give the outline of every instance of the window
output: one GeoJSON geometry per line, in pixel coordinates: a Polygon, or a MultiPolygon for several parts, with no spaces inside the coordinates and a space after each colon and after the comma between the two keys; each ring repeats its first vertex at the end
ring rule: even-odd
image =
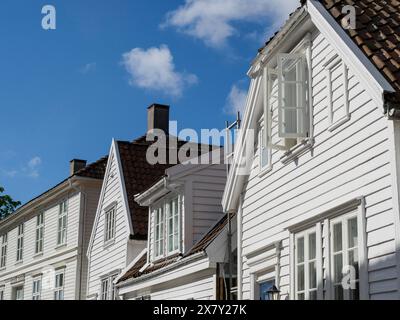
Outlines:
{"type": "MultiPolygon", "coordinates": [[[[292,287],[293,291],[292,298],[298,300],[314,300],[318,299],[351,300],[368,299],[368,270],[366,266],[360,266],[359,261],[365,261],[367,253],[366,237],[359,231],[365,229],[365,206],[363,200],[358,213],[352,210],[346,215],[336,216],[334,210],[329,212],[331,216],[326,218],[323,222],[316,222],[316,226],[305,231],[300,232],[291,236],[292,250],[291,254],[293,282],[292,287]]],[[[338,208],[343,212],[344,208],[338,208]]]]}
{"type": "Polygon", "coordinates": [[[67,216],[68,208],[67,201],[63,201],[59,206],[58,225],[57,241],[57,245],[63,245],[66,243],[67,231],[67,216]]]}
{"type": "Polygon", "coordinates": [[[35,250],[35,254],[37,254],[43,252],[43,248],[44,232],[44,213],[42,213],[38,215],[36,221],[36,231],[35,250]]]}
{"type": "Polygon", "coordinates": [[[42,277],[40,276],[33,279],[32,297],[32,300],[41,300],[41,295],[42,281],[42,277]]]}
{"type": "Polygon", "coordinates": [[[2,237],[1,246],[1,251],[0,264],[0,268],[4,268],[6,267],[7,251],[7,240],[8,234],[4,234],[2,237]]]}
{"type": "Polygon", "coordinates": [[[55,300],[64,300],[64,291],[65,275],[65,271],[64,269],[56,272],[55,279],[54,299],[55,300]]]}
{"type": "Polygon", "coordinates": [[[105,212],[105,243],[110,242],[110,241],[114,240],[115,234],[115,226],[116,212],[116,208],[115,206],[109,210],[105,212]]]}
{"type": "Polygon", "coordinates": [[[295,257],[296,265],[295,269],[296,275],[296,300],[316,300],[317,298],[317,249],[316,233],[314,229],[313,230],[305,232],[296,236],[295,253],[295,257]]]}
{"type": "Polygon", "coordinates": [[[13,300],[24,300],[24,287],[22,286],[17,287],[13,288],[13,300]]]}
{"type": "Polygon", "coordinates": [[[101,282],[101,300],[115,300],[116,297],[115,292],[114,282],[117,276],[118,275],[114,275],[103,279],[101,282]]]}
{"type": "Polygon", "coordinates": [[[179,249],[179,228],[180,230],[179,221],[178,199],[176,198],[167,204],[167,215],[168,215],[167,219],[168,229],[167,233],[168,241],[168,253],[173,252],[179,249]]]}
{"type": "Polygon", "coordinates": [[[162,206],[155,211],[155,257],[158,257],[163,255],[164,251],[164,210],[162,206]]]}
{"type": "Polygon", "coordinates": [[[279,136],[282,138],[304,138],[308,137],[309,131],[309,113],[307,101],[307,61],[305,55],[299,54],[280,54],[278,57],[278,101],[279,123],[279,136]]]}
{"type": "Polygon", "coordinates": [[[348,69],[344,62],[339,58],[337,54],[332,54],[328,56],[327,61],[324,65],[326,72],[328,95],[328,108],[329,130],[332,131],[350,119],[348,89],[348,69]]]}
{"type": "Polygon", "coordinates": [[[24,224],[20,224],[18,227],[17,244],[17,254],[16,261],[18,262],[22,261],[23,257],[24,233],[24,224]]]}
{"type": "Polygon", "coordinates": [[[353,215],[354,216],[336,219],[331,222],[331,246],[332,250],[331,255],[331,268],[333,271],[333,296],[335,300],[359,300],[359,275],[358,252],[358,226],[357,217],[353,215]]]}
{"type": "Polygon", "coordinates": [[[4,300],[4,296],[5,288],[6,287],[2,286],[0,288],[0,301],[3,301],[4,300]]]}

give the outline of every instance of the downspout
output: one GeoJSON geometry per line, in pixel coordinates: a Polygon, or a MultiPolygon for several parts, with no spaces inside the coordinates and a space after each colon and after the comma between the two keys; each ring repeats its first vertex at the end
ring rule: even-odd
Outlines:
{"type": "Polygon", "coordinates": [[[233,212],[229,210],[228,215],[228,231],[227,238],[228,262],[229,282],[228,290],[228,294],[227,296],[228,300],[232,300],[232,296],[231,292],[232,290],[233,276],[233,268],[232,247],[232,221],[231,217],[233,212]]]}
{"type": "Polygon", "coordinates": [[[81,294],[82,296],[82,281],[83,269],[82,271],[83,265],[84,252],[83,247],[83,240],[85,228],[85,217],[87,203],[86,198],[87,200],[87,194],[80,188],[75,187],[72,183],[71,179],[68,179],[69,184],[70,188],[74,189],[76,191],[81,194],[83,201],[83,206],[81,206],[81,211],[80,215],[82,219],[82,223],[80,223],[80,227],[78,247],[80,259],[79,264],[79,280],[78,295],[80,301],[82,299],[81,294]]]}

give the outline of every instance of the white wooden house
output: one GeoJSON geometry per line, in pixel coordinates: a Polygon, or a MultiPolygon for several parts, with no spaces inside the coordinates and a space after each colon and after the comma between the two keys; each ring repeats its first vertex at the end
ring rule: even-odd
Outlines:
{"type": "Polygon", "coordinates": [[[70,177],[21,207],[12,215],[0,222],[0,300],[75,300],[86,299],[86,289],[87,259],[85,255],[90,236],[99,196],[107,159],[104,158],[86,167],[86,161],[78,160],[71,161],[70,172],[70,177]]]}
{"type": "Polygon", "coordinates": [[[279,288],[282,299],[400,299],[400,215],[399,208],[400,140],[399,104],[400,100],[399,3],[395,1],[355,1],[305,0],[274,37],[259,51],[248,73],[251,82],[246,109],[223,199],[224,212],[237,213],[238,239],[238,299],[264,299],[266,290],[274,284],[279,288]],[[256,146],[253,156],[245,155],[254,142],[256,146]],[[250,163],[248,172],[242,169],[245,159],[250,163]],[[355,18],[356,24],[353,30],[351,23],[355,18]]]}
{"type": "Polygon", "coordinates": [[[147,190],[135,197],[136,201],[142,206],[148,207],[149,223],[148,241],[146,249],[128,266],[117,280],[118,293],[123,299],[186,300],[194,299],[199,300],[216,300],[223,290],[224,271],[227,263],[227,219],[222,210],[221,201],[226,179],[226,167],[222,164],[211,164],[207,165],[193,164],[181,164],[170,168],[165,171],[165,176],[147,190]]]}

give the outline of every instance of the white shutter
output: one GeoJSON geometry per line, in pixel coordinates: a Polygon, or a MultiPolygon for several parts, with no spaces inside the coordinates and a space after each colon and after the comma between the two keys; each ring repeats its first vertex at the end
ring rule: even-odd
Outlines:
{"type": "Polygon", "coordinates": [[[278,95],[279,105],[279,136],[282,138],[306,138],[309,130],[308,110],[306,98],[307,90],[306,82],[307,76],[307,64],[305,56],[300,54],[280,54],[278,57],[278,79],[279,91],[278,95]]]}

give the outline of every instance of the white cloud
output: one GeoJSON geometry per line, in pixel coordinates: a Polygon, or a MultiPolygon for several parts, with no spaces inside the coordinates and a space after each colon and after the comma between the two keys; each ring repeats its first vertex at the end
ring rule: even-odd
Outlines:
{"type": "Polygon", "coordinates": [[[299,0],[252,0],[251,2],[248,0],[185,0],[185,4],[172,11],[167,14],[166,21],[161,25],[162,27],[171,26],[186,34],[203,41],[208,45],[212,47],[220,48],[225,46],[228,39],[238,33],[238,31],[233,24],[240,22],[262,23],[270,26],[268,29],[271,33],[273,28],[278,28],[287,19],[289,14],[299,6],[299,0]]]}
{"type": "Polygon", "coordinates": [[[3,175],[4,175],[10,178],[14,178],[18,173],[18,171],[16,170],[2,170],[3,175]]]}
{"type": "Polygon", "coordinates": [[[92,63],[88,63],[80,69],[80,72],[83,74],[87,74],[92,71],[95,71],[97,66],[98,65],[94,62],[90,62],[92,63]]]}
{"type": "Polygon", "coordinates": [[[224,109],[225,112],[229,114],[236,115],[239,111],[241,114],[242,117],[243,115],[246,104],[247,96],[247,91],[239,88],[237,85],[233,85],[229,94],[227,98],[226,105],[224,109]]]}
{"type": "Polygon", "coordinates": [[[152,47],[146,50],[141,48],[135,48],[123,55],[123,64],[130,75],[130,85],[149,90],[160,91],[168,95],[178,97],[182,95],[183,91],[186,87],[194,84],[198,81],[197,76],[183,72],[178,72],[176,71],[173,57],[167,45],[162,45],[158,48],[156,47],[152,47]]]}
{"type": "Polygon", "coordinates": [[[39,172],[38,168],[42,162],[41,158],[37,156],[36,156],[29,161],[27,165],[27,175],[30,177],[34,178],[38,178],[39,176],[39,172]]]}

